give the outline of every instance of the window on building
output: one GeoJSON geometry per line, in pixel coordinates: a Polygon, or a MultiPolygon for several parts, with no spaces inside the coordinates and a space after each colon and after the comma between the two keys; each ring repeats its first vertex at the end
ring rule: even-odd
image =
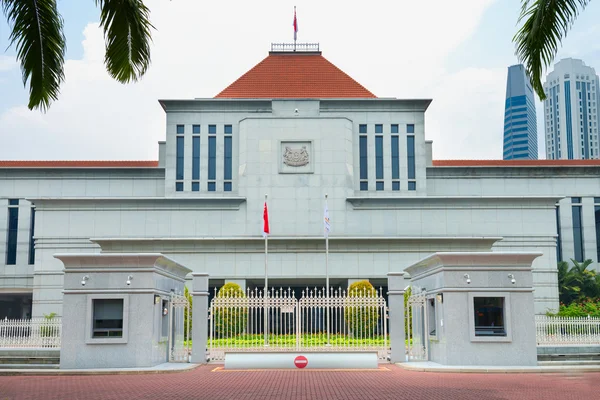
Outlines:
{"type": "Polygon", "coordinates": [[[216,134],[216,125],[209,125],[208,128],[208,133],[211,134],[216,134]]]}
{"type": "Polygon", "coordinates": [[[557,204],[555,208],[556,212],[556,216],[557,238],[557,261],[563,261],[562,254],[561,230],[560,219],[560,206],[557,204]]]}
{"type": "Polygon", "coordinates": [[[232,129],[232,125],[225,125],[224,149],[224,191],[231,191],[232,185],[232,135],[231,137],[232,129]]]}
{"type": "Polygon", "coordinates": [[[594,200],[595,205],[594,209],[595,215],[596,240],[597,252],[597,261],[600,262],[600,197],[595,197],[594,200]]]}
{"type": "Polygon", "coordinates": [[[192,125],[192,133],[195,134],[200,134],[200,125],[192,125]]]}
{"type": "Polygon", "coordinates": [[[179,192],[183,191],[184,187],[183,182],[176,182],[175,187],[177,192],[179,192]]]}
{"type": "Polygon", "coordinates": [[[216,136],[209,136],[208,141],[208,191],[216,191],[216,182],[215,184],[216,178],[216,136]]]}
{"type": "Polygon", "coordinates": [[[414,124],[407,124],[407,133],[414,133],[414,124]]]}
{"type": "Polygon", "coordinates": [[[378,134],[382,134],[383,132],[383,125],[381,124],[376,124],[375,127],[375,133],[378,134]]]}
{"type": "Polygon", "coordinates": [[[179,134],[184,134],[185,130],[185,129],[184,125],[176,125],[176,133],[179,134]]]}
{"type": "Polygon", "coordinates": [[[437,338],[437,327],[436,302],[435,298],[431,298],[427,300],[427,304],[428,310],[427,309],[428,321],[428,334],[430,337],[437,338]]]}
{"type": "Polygon", "coordinates": [[[93,325],[92,338],[123,338],[123,303],[124,303],[123,299],[93,299],[93,325]]]}
{"type": "Polygon", "coordinates": [[[198,182],[192,182],[192,191],[197,192],[200,190],[200,183],[198,182]]]}
{"type": "Polygon", "coordinates": [[[416,181],[409,181],[408,184],[408,190],[411,191],[415,191],[416,189],[416,181]]]}
{"type": "Polygon", "coordinates": [[[194,136],[192,139],[192,181],[199,181],[200,177],[200,136],[194,136]]]}
{"type": "MultiPolygon", "coordinates": [[[[391,138],[391,162],[392,184],[392,190],[400,190],[399,173],[399,136],[394,134],[391,138]]],[[[397,132],[397,124],[396,126],[396,134],[397,132]]]]}
{"type": "Polygon", "coordinates": [[[8,224],[7,241],[6,264],[9,265],[16,265],[17,253],[18,220],[18,213],[19,199],[8,199],[8,224]]]}
{"type": "Polygon", "coordinates": [[[507,332],[505,324],[505,297],[473,297],[474,317],[475,336],[506,336],[507,332]]]}
{"type": "Polygon", "coordinates": [[[360,190],[364,191],[368,190],[368,157],[367,140],[367,136],[359,136],[359,164],[360,190]]]}
{"type": "Polygon", "coordinates": [[[410,135],[407,138],[407,163],[408,179],[409,181],[408,186],[408,190],[416,190],[416,183],[414,180],[416,179],[415,166],[415,147],[414,136],[410,135]]]}
{"type": "Polygon", "coordinates": [[[29,257],[28,264],[32,266],[35,262],[35,245],[34,241],[35,221],[35,207],[31,207],[30,222],[29,248],[29,257]]]}
{"type": "Polygon", "coordinates": [[[572,210],[573,228],[574,250],[574,259],[579,262],[584,262],[583,232],[582,221],[582,212],[581,197],[572,197],[572,210]]]}
{"type": "Polygon", "coordinates": [[[225,125],[224,128],[224,134],[232,134],[232,125],[225,125]]]}
{"type": "Polygon", "coordinates": [[[398,134],[399,132],[399,125],[397,124],[392,124],[391,127],[391,133],[394,134],[398,134]]]}
{"type": "MultiPolygon", "coordinates": [[[[179,136],[179,134],[176,138],[176,181],[182,181],[184,178],[184,136],[179,136]]],[[[183,182],[176,182],[176,187],[178,186],[177,183],[181,183],[181,190],[175,190],[179,191],[183,191],[183,182]]]]}
{"type": "Polygon", "coordinates": [[[375,158],[376,164],[376,190],[383,190],[384,184],[383,180],[384,178],[384,174],[383,151],[383,136],[379,135],[375,137],[375,153],[376,160],[375,158]]]}
{"type": "Polygon", "coordinates": [[[367,125],[365,124],[360,124],[359,127],[359,133],[362,134],[366,134],[367,132],[367,125]]]}

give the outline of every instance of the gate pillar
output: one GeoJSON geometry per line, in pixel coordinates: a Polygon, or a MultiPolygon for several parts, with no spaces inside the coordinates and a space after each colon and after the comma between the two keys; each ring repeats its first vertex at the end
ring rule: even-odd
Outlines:
{"type": "Polygon", "coordinates": [[[404,272],[392,272],[388,274],[388,296],[389,318],[389,332],[391,347],[390,361],[394,363],[406,361],[405,334],[405,330],[404,289],[405,285],[404,272]]]}
{"type": "Polygon", "coordinates": [[[192,293],[193,299],[192,306],[193,310],[192,315],[192,349],[191,362],[202,364],[207,362],[208,321],[209,274],[205,273],[192,273],[192,293]]]}

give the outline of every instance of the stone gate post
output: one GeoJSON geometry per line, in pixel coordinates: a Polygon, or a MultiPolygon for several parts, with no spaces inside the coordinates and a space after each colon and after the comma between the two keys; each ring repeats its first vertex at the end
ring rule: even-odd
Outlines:
{"type": "Polygon", "coordinates": [[[192,325],[192,350],[191,363],[207,363],[206,355],[208,335],[208,315],[209,275],[206,273],[192,273],[192,290],[193,302],[192,325]]]}
{"type": "Polygon", "coordinates": [[[388,274],[388,296],[389,318],[389,325],[391,348],[391,354],[390,361],[393,363],[406,361],[405,336],[405,332],[404,287],[405,283],[404,272],[392,272],[388,274]]]}

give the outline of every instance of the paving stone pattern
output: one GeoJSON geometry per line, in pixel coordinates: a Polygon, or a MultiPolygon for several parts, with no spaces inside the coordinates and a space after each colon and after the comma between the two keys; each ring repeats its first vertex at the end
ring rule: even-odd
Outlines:
{"type": "Polygon", "coordinates": [[[312,371],[308,370],[262,371],[215,371],[215,365],[207,365],[185,372],[162,374],[72,376],[0,376],[0,400],[17,399],[84,399],[88,400],[99,399],[107,400],[118,399],[134,400],[139,399],[161,399],[165,400],[202,399],[218,400],[223,399],[247,400],[254,399],[360,399],[408,399],[413,400],[428,399],[541,399],[545,400],[592,399],[597,397],[600,392],[600,373],[573,374],[476,374],[436,373],[407,371],[391,365],[379,370],[369,371],[312,371]]]}

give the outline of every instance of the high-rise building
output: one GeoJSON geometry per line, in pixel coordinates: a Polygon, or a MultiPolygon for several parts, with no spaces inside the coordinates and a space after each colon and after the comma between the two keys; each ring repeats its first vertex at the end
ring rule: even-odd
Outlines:
{"type": "Polygon", "coordinates": [[[582,60],[568,58],[560,61],[554,66],[554,70],[548,74],[544,87],[547,98],[544,103],[544,115],[546,154],[548,159],[598,159],[600,151],[598,137],[598,106],[600,102],[599,79],[594,69],[585,65],[582,60]]]}
{"type": "Polygon", "coordinates": [[[510,66],[508,69],[504,121],[504,136],[503,159],[507,160],[516,159],[538,159],[536,110],[533,90],[529,80],[525,73],[525,69],[523,64],[510,66]]]}

